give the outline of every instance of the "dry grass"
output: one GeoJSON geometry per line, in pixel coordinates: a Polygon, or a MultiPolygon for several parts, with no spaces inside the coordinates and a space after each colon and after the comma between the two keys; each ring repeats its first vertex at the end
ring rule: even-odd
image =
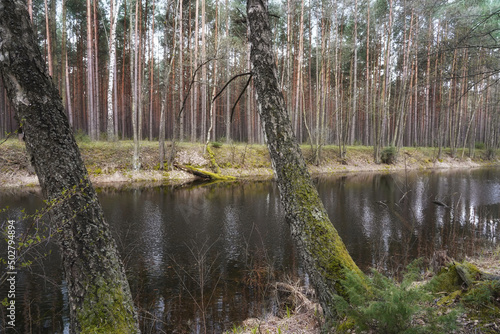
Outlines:
{"type": "Polygon", "coordinates": [[[477,266],[481,270],[487,273],[494,274],[492,275],[500,276],[500,245],[495,249],[487,249],[482,251],[481,254],[475,257],[470,257],[465,260],[477,266]]]}
{"type": "Polygon", "coordinates": [[[245,320],[241,325],[226,333],[239,333],[243,334],[266,333],[301,334],[319,334],[321,330],[322,314],[321,306],[317,303],[313,302],[310,295],[313,291],[306,291],[305,288],[301,287],[298,282],[278,282],[272,284],[273,296],[280,312],[279,316],[268,315],[262,319],[252,318],[245,320]]]}

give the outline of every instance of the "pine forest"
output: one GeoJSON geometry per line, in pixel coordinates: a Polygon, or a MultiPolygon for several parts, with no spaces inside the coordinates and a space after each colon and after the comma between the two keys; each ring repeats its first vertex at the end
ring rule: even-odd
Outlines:
{"type": "MultiPolygon", "coordinates": [[[[415,146],[449,148],[453,155],[459,150],[473,154],[478,147],[495,152],[500,143],[500,2],[496,0],[274,0],[269,2],[269,14],[272,25],[279,83],[284,94],[290,119],[299,142],[313,145],[319,158],[323,145],[338,145],[342,155],[350,145],[373,146],[376,161],[385,147],[415,146]]],[[[258,116],[250,65],[246,3],[239,0],[109,0],[27,0],[33,26],[49,72],[60,91],[70,123],[77,135],[87,136],[92,140],[168,140],[206,142],[210,141],[260,143],[265,141],[258,116]]],[[[18,122],[2,88],[0,88],[0,137],[7,137],[21,126],[18,122]]]]}

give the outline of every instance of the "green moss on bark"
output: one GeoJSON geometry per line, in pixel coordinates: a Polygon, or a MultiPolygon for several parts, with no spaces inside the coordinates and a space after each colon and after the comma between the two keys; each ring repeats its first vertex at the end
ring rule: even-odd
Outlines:
{"type": "Polygon", "coordinates": [[[315,272],[320,276],[313,278],[313,282],[317,287],[320,298],[324,299],[323,305],[328,304],[328,312],[334,312],[333,294],[338,294],[347,299],[346,292],[342,284],[346,276],[346,272],[352,272],[359,275],[363,280],[364,276],[352,259],[340,237],[331,222],[318,194],[307,173],[295,164],[288,164],[283,167],[282,171],[284,180],[288,180],[288,186],[284,186],[287,190],[284,195],[288,198],[284,201],[294,201],[291,215],[295,220],[296,228],[292,225],[292,229],[303,229],[297,241],[307,254],[307,265],[312,266],[310,272],[315,272]]]}
{"type": "Polygon", "coordinates": [[[222,175],[218,173],[214,173],[199,169],[189,165],[185,165],[184,168],[188,170],[202,174],[207,178],[212,179],[210,180],[229,181],[236,180],[236,178],[232,176],[224,175],[222,175]]]}
{"type": "Polygon", "coordinates": [[[98,287],[90,287],[84,302],[82,308],[76,311],[76,314],[81,331],[81,333],[104,333],[108,334],[129,333],[138,333],[138,329],[133,326],[135,322],[134,315],[127,310],[123,291],[118,287],[111,283],[103,283],[98,287]]]}

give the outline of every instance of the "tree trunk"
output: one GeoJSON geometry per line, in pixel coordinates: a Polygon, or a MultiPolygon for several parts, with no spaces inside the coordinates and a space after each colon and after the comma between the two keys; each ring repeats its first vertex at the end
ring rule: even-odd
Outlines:
{"type": "Polygon", "coordinates": [[[111,25],[109,43],[109,48],[110,52],[109,57],[109,71],[108,76],[107,99],[107,110],[108,108],[107,117],[107,140],[112,142],[115,138],[114,127],[114,109],[113,104],[117,102],[113,100],[113,94],[114,80],[116,64],[116,47],[115,43],[116,35],[116,27],[118,19],[118,12],[121,2],[120,0],[116,1],[112,0],[111,4],[110,17],[111,25]]]}
{"type": "MultiPolygon", "coordinates": [[[[165,152],[165,115],[167,107],[167,97],[169,89],[169,79],[175,58],[176,40],[177,39],[173,38],[173,44],[171,58],[169,63],[167,65],[167,45],[165,42],[164,49],[164,64],[162,81],[161,86],[163,93],[162,93],[160,114],[159,135],[159,164],[160,170],[164,170],[165,152]]],[[[169,30],[165,28],[164,33],[164,38],[166,42],[168,36],[167,31],[169,30]]],[[[176,31],[177,23],[177,19],[174,24],[174,32],[176,31]]]]}
{"type": "Polygon", "coordinates": [[[353,47],[354,51],[353,68],[353,78],[352,101],[352,110],[351,127],[351,131],[349,144],[353,146],[355,139],[356,122],[357,110],[357,103],[358,99],[357,88],[357,74],[358,72],[357,68],[358,62],[358,55],[357,38],[358,40],[357,31],[357,20],[358,4],[357,0],[355,0],[354,21],[354,26],[353,47]]]}
{"type": "MultiPolygon", "coordinates": [[[[199,84],[195,81],[193,88],[193,94],[192,115],[193,115],[192,120],[193,124],[192,129],[191,141],[194,142],[197,140],[197,131],[198,127],[197,120],[198,116],[199,94],[199,84]]],[[[199,22],[198,18],[199,14],[199,2],[200,1],[196,0],[195,11],[195,19],[194,42],[194,60],[192,68],[197,68],[199,62],[198,58],[199,32],[199,22]]]]}
{"type": "Polygon", "coordinates": [[[62,29],[61,62],[62,68],[61,75],[63,79],[62,82],[62,88],[63,106],[65,106],[67,110],[69,121],[70,127],[73,128],[73,116],[71,100],[70,85],[68,63],[66,45],[67,34],[66,23],[67,12],[65,0],[62,0],[62,29]]]}
{"type": "MultiPolygon", "coordinates": [[[[183,101],[184,96],[184,92],[183,85],[184,85],[183,78],[184,74],[183,63],[183,8],[183,3],[181,0],[179,3],[180,8],[179,9],[179,101],[183,101]]],[[[179,134],[177,139],[182,142],[184,139],[185,113],[179,111],[179,119],[178,125],[179,129],[179,134]]],[[[182,108],[182,103],[179,103],[179,110],[182,108]]]]}
{"type": "Polygon", "coordinates": [[[299,123],[300,113],[301,115],[300,108],[300,104],[301,94],[303,89],[302,78],[303,73],[302,73],[304,41],[304,0],[301,0],[301,14],[300,18],[299,39],[299,44],[297,66],[296,92],[295,96],[294,121],[295,121],[294,126],[295,133],[300,137],[299,123]]]}
{"type": "Polygon", "coordinates": [[[370,111],[370,81],[371,83],[370,76],[371,72],[370,65],[370,7],[368,4],[367,8],[367,12],[366,45],[366,67],[365,74],[366,72],[365,83],[365,107],[364,134],[364,138],[363,142],[365,146],[371,145],[370,136],[369,119],[371,114],[370,111]]]}
{"type": "Polygon", "coordinates": [[[215,116],[214,114],[216,111],[215,97],[217,92],[217,87],[218,65],[217,55],[218,45],[218,0],[216,0],[215,9],[215,18],[214,41],[216,53],[214,61],[214,68],[212,77],[213,83],[212,92],[210,100],[209,115],[209,123],[206,135],[206,138],[204,152],[207,150],[207,147],[211,139],[216,140],[215,123],[215,116]]]}
{"type": "Polygon", "coordinates": [[[44,0],[45,16],[46,37],[47,43],[47,54],[48,68],[49,74],[52,78],[53,76],[53,70],[52,51],[52,40],[50,32],[49,21],[49,13],[47,1],[49,0],[44,0]]]}
{"type": "MultiPolygon", "coordinates": [[[[231,96],[230,89],[228,86],[226,93],[226,115],[225,119],[226,131],[225,130],[226,138],[226,143],[229,144],[231,143],[231,106],[230,108],[231,96]]],[[[226,15],[225,13],[226,25],[225,36],[226,40],[230,40],[230,22],[229,17],[230,9],[228,0],[225,0],[225,5],[226,15]]],[[[226,82],[231,78],[230,67],[230,61],[229,63],[230,55],[230,50],[228,46],[225,49],[226,61],[225,59],[226,69],[226,82]]]]}
{"type": "MultiPolygon", "coordinates": [[[[135,0],[135,24],[133,35],[133,41],[131,41],[131,68],[133,68],[131,77],[132,85],[132,123],[133,139],[134,143],[133,148],[133,153],[132,166],[134,171],[140,170],[139,147],[140,141],[138,127],[138,120],[139,82],[138,78],[139,74],[139,48],[140,46],[138,32],[138,22],[139,0],[135,0]],[[132,49],[134,49],[133,56],[132,55],[132,49]]],[[[132,35],[132,25],[134,21],[132,21],[132,9],[131,8],[130,30],[132,35]]],[[[130,8],[132,7],[132,2],[130,8]]]]}
{"type": "Polygon", "coordinates": [[[22,125],[25,134],[26,148],[39,179],[43,194],[47,201],[54,204],[50,210],[50,216],[57,232],[56,236],[61,250],[63,265],[68,286],[72,332],[139,333],[137,318],[134,310],[130,291],[122,263],[118,255],[115,242],[104,219],[102,210],[95,191],[90,182],[79,151],[71,132],[57,88],[51,81],[47,73],[31,27],[26,5],[24,0],[5,0],[0,2],[0,69],[11,103],[16,109],[16,117],[22,125]]]}
{"type": "MultiPolygon", "coordinates": [[[[208,80],[207,67],[203,65],[202,71],[201,94],[201,128],[200,141],[203,142],[207,127],[207,104],[208,84],[208,80]]],[[[204,62],[207,60],[206,43],[206,0],[201,0],[201,61],[204,62]]]]}
{"type": "Polygon", "coordinates": [[[340,282],[348,270],[360,272],[347,251],[337,232],[330,221],[316,189],[313,184],[297,141],[293,133],[292,126],[286,111],[284,98],[278,84],[276,66],[272,49],[272,42],[267,10],[261,0],[248,0],[247,5],[247,16],[250,29],[251,55],[252,69],[258,104],[258,108],[265,133],[275,175],[280,192],[281,201],[285,210],[286,218],[306,269],[317,292],[327,320],[335,319],[334,294],[346,294],[340,282]]]}
{"type": "Polygon", "coordinates": [[[100,140],[100,100],[99,77],[98,57],[99,55],[98,41],[99,39],[98,32],[98,28],[99,24],[97,14],[97,1],[95,0],[93,2],[93,38],[94,46],[93,55],[94,59],[93,64],[94,68],[93,72],[94,76],[94,95],[95,93],[94,102],[94,126],[95,140],[100,140]]]}
{"type": "Polygon", "coordinates": [[[90,0],[87,0],[87,121],[88,133],[91,139],[91,140],[95,140],[94,123],[94,95],[93,82],[94,78],[93,71],[94,67],[93,65],[92,42],[92,29],[91,14],[92,8],[90,0]]]}
{"type": "MultiPolygon", "coordinates": [[[[152,17],[152,30],[150,34],[150,56],[149,60],[150,64],[150,92],[149,96],[150,100],[149,109],[149,141],[152,142],[153,140],[153,126],[154,92],[154,73],[155,69],[154,62],[154,53],[155,45],[154,47],[155,24],[155,15],[153,14],[152,17]]],[[[152,7],[153,13],[155,12],[155,0],[153,0],[152,7]]]]}

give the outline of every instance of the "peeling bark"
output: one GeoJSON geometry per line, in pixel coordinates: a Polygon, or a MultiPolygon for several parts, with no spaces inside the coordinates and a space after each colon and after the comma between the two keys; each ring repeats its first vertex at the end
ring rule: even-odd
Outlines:
{"type": "Polygon", "coordinates": [[[69,126],[59,93],[48,75],[33,34],[26,5],[24,0],[1,0],[0,5],[0,71],[10,99],[16,110],[16,116],[23,128],[25,135],[26,148],[39,179],[43,195],[51,206],[50,217],[57,231],[56,236],[61,251],[66,280],[68,284],[71,321],[71,332],[139,333],[136,314],[134,310],[130,291],[122,263],[118,255],[115,242],[110,233],[95,191],[90,182],[78,148],[69,126]]]}
{"type": "Polygon", "coordinates": [[[278,84],[276,67],[272,50],[272,41],[266,5],[261,0],[247,0],[247,15],[250,32],[252,70],[257,96],[259,113],[261,118],[274,172],[280,192],[281,202],[285,210],[286,217],[306,270],[317,293],[327,320],[335,319],[334,294],[345,295],[341,282],[347,270],[361,273],[348,253],[341,239],[332,224],[313,184],[300,148],[292,130],[292,126],[286,111],[284,98],[278,84]]]}

